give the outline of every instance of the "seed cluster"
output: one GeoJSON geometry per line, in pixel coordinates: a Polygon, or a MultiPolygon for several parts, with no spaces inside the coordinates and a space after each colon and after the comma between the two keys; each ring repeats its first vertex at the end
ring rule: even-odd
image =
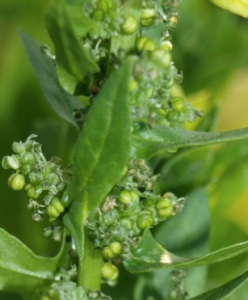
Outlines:
{"type": "Polygon", "coordinates": [[[14,142],[11,149],[16,153],[11,156],[5,156],[2,161],[2,165],[4,169],[12,169],[15,173],[10,176],[8,180],[9,186],[14,190],[24,190],[29,200],[28,208],[33,211],[32,218],[36,221],[42,221],[44,215],[46,214],[49,218],[49,222],[53,223],[62,214],[69,203],[68,197],[65,191],[66,187],[70,180],[70,169],[62,170],[59,158],[53,156],[48,162],[42,152],[41,144],[40,144],[33,139],[37,136],[32,134],[25,142],[14,142]],[[43,203],[36,201],[41,198],[42,198],[43,203]]]}

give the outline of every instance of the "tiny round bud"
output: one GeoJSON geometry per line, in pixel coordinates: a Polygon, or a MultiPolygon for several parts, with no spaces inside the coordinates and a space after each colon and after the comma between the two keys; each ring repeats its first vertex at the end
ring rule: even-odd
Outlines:
{"type": "Polygon", "coordinates": [[[123,32],[123,33],[127,34],[131,34],[135,32],[136,31],[138,27],[138,23],[136,19],[132,16],[128,16],[124,21],[122,25],[121,24],[121,28],[123,32]]]}
{"type": "Polygon", "coordinates": [[[159,217],[163,218],[167,218],[172,215],[173,211],[173,207],[172,206],[170,207],[157,209],[157,213],[159,217]]]}
{"type": "Polygon", "coordinates": [[[15,153],[19,154],[25,152],[26,150],[25,144],[21,142],[14,142],[12,145],[12,149],[15,153]]]}
{"type": "Polygon", "coordinates": [[[120,192],[119,197],[119,202],[120,202],[126,205],[129,205],[132,200],[132,198],[129,191],[125,190],[124,190],[120,192]]]}
{"type": "Polygon", "coordinates": [[[144,26],[150,26],[154,23],[154,19],[156,15],[156,11],[153,9],[152,9],[147,8],[142,10],[140,23],[144,26]]]}
{"type": "Polygon", "coordinates": [[[53,205],[49,205],[47,208],[47,213],[49,217],[56,218],[60,215],[60,212],[58,211],[57,210],[53,205]]]}
{"type": "Polygon", "coordinates": [[[24,164],[28,164],[32,163],[31,164],[35,162],[35,156],[34,154],[29,152],[26,152],[22,154],[21,159],[24,164]]]}
{"type": "Polygon", "coordinates": [[[104,279],[111,280],[116,280],[118,278],[119,272],[118,268],[114,265],[108,262],[102,265],[102,269],[101,270],[102,276],[104,279]]]}
{"type": "Polygon", "coordinates": [[[140,214],[137,218],[137,224],[138,228],[142,230],[148,228],[152,226],[154,221],[152,215],[148,212],[147,212],[140,214]]]}
{"type": "Polygon", "coordinates": [[[9,177],[8,181],[8,185],[14,190],[22,190],[25,184],[25,177],[23,175],[19,174],[13,174],[9,177]]]}
{"type": "Polygon", "coordinates": [[[109,246],[105,247],[102,249],[102,255],[105,260],[109,260],[114,258],[115,256],[115,255],[112,250],[111,250],[109,246]]]}
{"type": "Polygon", "coordinates": [[[11,169],[15,170],[19,168],[20,167],[20,163],[18,157],[14,155],[10,156],[7,156],[3,157],[2,162],[2,167],[5,169],[11,169]]]}
{"type": "Polygon", "coordinates": [[[160,48],[166,50],[167,51],[171,51],[173,47],[172,43],[169,41],[163,41],[162,43],[161,41],[160,48]]]}
{"type": "Polygon", "coordinates": [[[167,198],[164,198],[164,197],[160,199],[159,200],[156,205],[156,209],[167,208],[171,207],[172,206],[172,202],[167,198]]]}
{"type": "Polygon", "coordinates": [[[137,40],[136,45],[136,46],[139,52],[141,52],[145,43],[148,41],[148,38],[144,37],[141,37],[137,40]]]}
{"type": "Polygon", "coordinates": [[[37,199],[43,191],[42,187],[38,185],[36,186],[30,185],[26,185],[25,188],[27,197],[31,199],[37,199]]]}
{"type": "Polygon", "coordinates": [[[172,108],[177,111],[179,112],[183,112],[181,111],[185,110],[185,103],[183,99],[179,97],[175,97],[174,99],[173,97],[172,104],[172,108]]]}
{"type": "Polygon", "coordinates": [[[46,180],[50,185],[56,185],[60,182],[60,178],[59,175],[58,175],[55,173],[51,173],[47,175],[46,180]]]}
{"type": "Polygon", "coordinates": [[[125,229],[130,230],[133,228],[133,221],[128,218],[124,218],[120,219],[121,226],[125,229]]]}
{"type": "Polygon", "coordinates": [[[151,40],[148,39],[144,44],[142,48],[142,51],[154,51],[156,47],[155,43],[151,40]]]}
{"type": "Polygon", "coordinates": [[[131,191],[129,192],[131,197],[132,202],[136,202],[139,201],[139,196],[135,191],[131,191]]]}
{"type": "Polygon", "coordinates": [[[97,10],[95,11],[94,11],[93,15],[93,19],[97,21],[102,21],[104,18],[104,14],[101,10],[97,10]]]}
{"type": "Polygon", "coordinates": [[[41,183],[44,179],[42,173],[38,172],[30,172],[28,178],[29,180],[32,184],[36,184],[41,183]]]}
{"type": "Polygon", "coordinates": [[[171,56],[169,52],[163,49],[157,49],[153,51],[151,57],[154,61],[161,64],[165,67],[168,67],[170,64],[171,60],[171,56]]]}
{"type": "Polygon", "coordinates": [[[148,198],[150,199],[146,199],[142,201],[143,206],[146,207],[153,207],[155,203],[156,200],[154,199],[148,198]]]}
{"type": "Polygon", "coordinates": [[[132,92],[135,90],[136,90],[136,89],[138,85],[137,81],[135,80],[131,80],[129,84],[129,91],[132,92]]]}
{"type": "Polygon", "coordinates": [[[20,168],[20,172],[24,175],[26,176],[31,172],[32,168],[32,166],[28,164],[25,165],[24,165],[20,168]]]}
{"type": "Polygon", "coordinates": [[[56,197],[51,201],[50,205],[52,205],[60,214],[64,212],[64,208],[60,201],[58,197],[56,197]]]}
{"type": "Polygon", "coordinates": [[[117,256],[121,254],[122,248],[122,244],[119,242],[117,241],[112,242],[110,243],[109,247],[112,251],[115,257],[116,256],[117,256]]]}

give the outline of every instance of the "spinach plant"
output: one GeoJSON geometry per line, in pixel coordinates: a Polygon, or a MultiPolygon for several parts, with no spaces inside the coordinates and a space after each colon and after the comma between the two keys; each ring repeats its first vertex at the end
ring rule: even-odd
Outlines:
{"type": "MultiPolygon", "coordinates": [[[[60,251],[54,258],[42,257],[36,255],[15,237],[0,228],[0,290],[19,293],[25,299],[32,300],[86,300],[118,298],[128,299],[132,296],[135,300],[144,299],[224,299],[248,279],[248,271],[221,286],[206,292],[203,288],[207,270],[193,268],[205,266],[226,260],[248,251],[248,241],[226,247],[213,252],[205,253],[205,245],[199,252],[192,250],[186,255],[180,255],[192,241],[199,240],[200,235],[206,238],[209,222],[207,185],[214,172],[223,168],[221,160],[213,168],[211,154],[214,150],[219,156],[224,150],[199,147],[241,139],[248,137],[248,128],[225,132],[208,132],[203,119],[200,127],[207,131],[188,131],[184,129],[187,123],[203,117],[203,112],[192,106],[172,88],[181,82],[182,74],[178,72],[172,60],[172,43],[171,32],[178,20],[178,0],[124,0],[52,0],[46,16],[46,26],[55,48],[54,55],[47,45],[39,45],[26,34],[19,33],[34,72],[49,103],[58,115],[78,129],[78,137],[76,141],[71,165],[64,167],[58,156],[47,159],[35,134],[30,135],[24,142],[14,142],[12,146],[14,154],[3,157],[2,168],[13,170],[7,182],[14,191],[22,190],[26,193],[33,220],[39,222],[46,220],[50,225],[44,228],[44,234],[62,242],[60,251]],[[199,288],[195,287],[196,278],[203,281],[199,288]],[[193,253],[203,253],[198,257],[193,253]]],[[[207,117],[211,124],[214,120],[214,114],[207,117]]]]}

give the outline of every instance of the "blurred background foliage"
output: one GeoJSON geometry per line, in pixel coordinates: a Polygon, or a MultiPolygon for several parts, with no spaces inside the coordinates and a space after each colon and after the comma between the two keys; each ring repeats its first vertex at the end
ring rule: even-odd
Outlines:
{"type": "MultiPolygon", "coordinates": [[[[184,78],[182,85],[185,96],[194,106],[203,109],[206,117],[193,125],[189,124],[187,129],[204,130],[229,130],[248,126],[248,20],[232,14],[217,7],[207,0],[186,0],[181,3],[179,10],[180,18],[177,28],[173,30],[173,52],[175,64],[179,70],[183,70],[184,78]]],[[[161,191],[170,190],[181,196],[187,195],[192,201],[182,224],[176,220],[156,231],[157,238],[167,248],[188,256],[197,256],[209,249],[213,250],[246,240],[248,236],[248,141],[241,141],[218,147],[180,151],[171,160],[162,159],[157,169],[162,175],[159,183],[161,191]],[[186,226],[189,233],[186,241],[180,237],[180,232],[186,226]],[[210,218],[207,211],[207,202],[210,208],[210,218]],[[202,206],[193,206],[198,203],[202,200],[202,206]],[[173,229],[176,235],[171,236],[173,229]],[[170,238],[166,239],[167,231],[170,238]],[[199,207],[206,207],[205,211],[199,207]]],[[[10,154],[12,141],[24,141],[29,134],[36,133],[47,158],[56,155],[62,158],[65,166],[70,163],[71,151],[78,132],[58,118],[49,107],[31,70],[23,47],[18,37],[18,29],[27,32],[41,44],[47,44],[52,48],[44,24],[44,17],[49,1],[15,0],[0,0],[0,157],[10,154]]],[[[0,202],[0,226],[19,238],[39,255],[55,255],[59,245],[42,235],[44,225],[31,221],[31,213],[26,209],[27,201],[23,193],[17,193],[9,189],[6,182],[10,174],[0,168],[1,195],[0,202]]],[[[221,284],[248,269],[248,260],[245,255],[215,265],[208,269],[200,268],[191,270],[186,286],[194,286],[190,291],[191,297],[198,293],[200,289],[214,287],[221,284]],[[208,278],[207,285],[197,278],[208,278]]],[[[139,299],[139,295],[149,293],[146,282],[155,282],[158,300],[162,299],[166,272],[156,272],[155,274],[141,277],[136,284],[134,299],[139,299]]],[[[247,284],[227,299],[247,300],[248,286],[247,284]]],[[[0,293],[0,299],[9,300],[20,299],[19,296],[0,293]]],[[[116,297],[121,298],[115,290],[116,297]]],[[[131,281],[135,282],[133,275],[131,281]]]]}

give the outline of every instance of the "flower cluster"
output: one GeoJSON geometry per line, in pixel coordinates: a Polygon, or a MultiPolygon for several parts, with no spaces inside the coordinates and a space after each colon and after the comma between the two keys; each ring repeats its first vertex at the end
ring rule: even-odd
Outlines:
{"type": "Polygon", "coordinates": [[[9,177],[8,182],[9,186],[14,190],[24,190],[29,200],[28,208],[34,212],[32,216],[35,221],[42,221],[44,215],[47,214],[50,222],[52,223],[57,220],[59,216],[63,213],[69,202],[68,195],[64,192],[71,176],[70,169],[62,170],[60,159],[56,157],[52,157],[48,162],[42,152],[41,144],[40,144],[33,139],[37,136],[32,134],[25,142],[14,142],[12,148],[15,153],[11,156],[5,156],[2,161],[2,165],[4,169],[10,169],[14,170],[14,174],[9,177]],[[42,198],[43,202],[42,204],[36,200],[42,198]]]}

